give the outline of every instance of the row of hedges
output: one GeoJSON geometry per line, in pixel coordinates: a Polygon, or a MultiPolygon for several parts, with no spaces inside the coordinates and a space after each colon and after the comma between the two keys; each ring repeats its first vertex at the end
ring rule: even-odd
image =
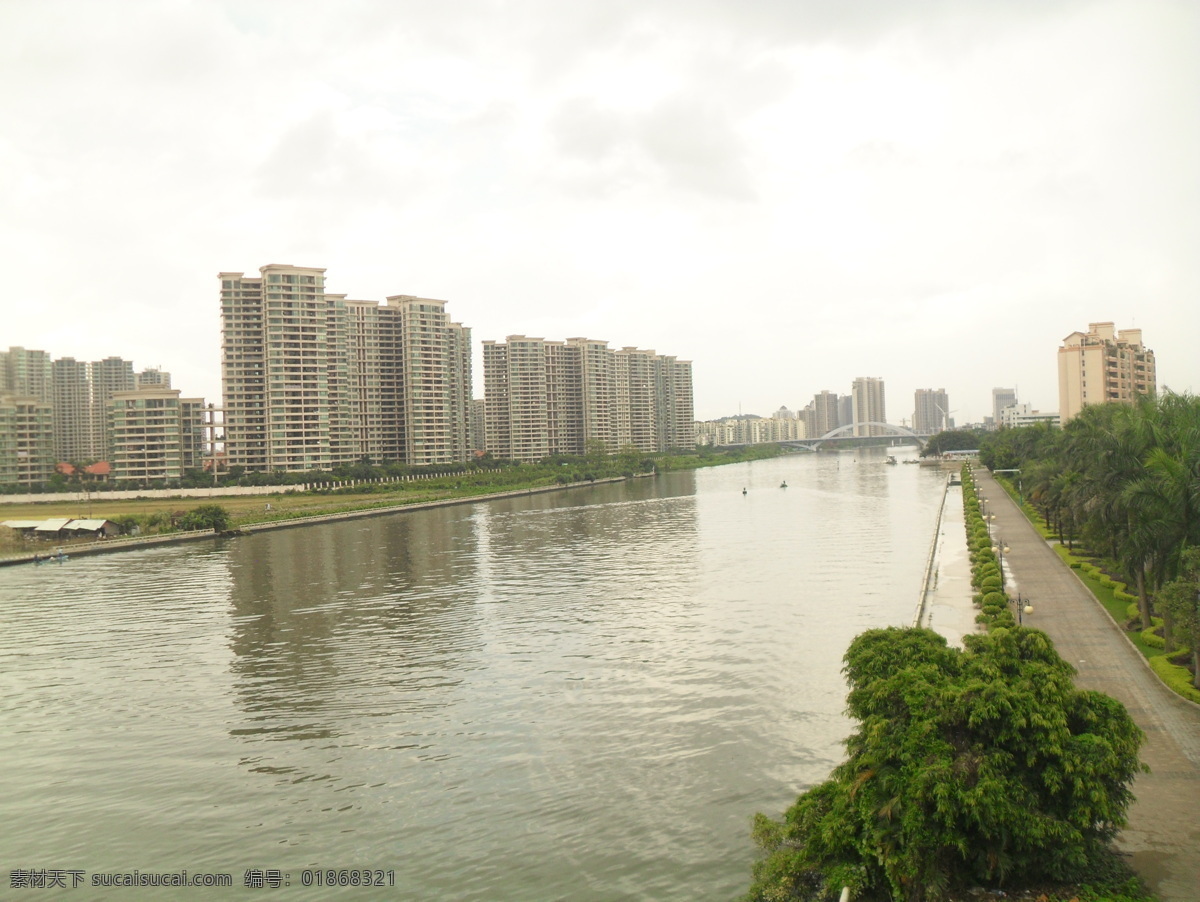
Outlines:
{"type": "Polygon", "coordinates": [[[970,467],[965,464],[962,471],[963,499],[967,544],[971,569],[972,584],[975,590],[974,603],[981,609],[975,620],[989,631],[999,628],[1011,628],[1018,625],[1005,590],[1001,565],[992,545],[992,540],[982,513],[970,467]]]}

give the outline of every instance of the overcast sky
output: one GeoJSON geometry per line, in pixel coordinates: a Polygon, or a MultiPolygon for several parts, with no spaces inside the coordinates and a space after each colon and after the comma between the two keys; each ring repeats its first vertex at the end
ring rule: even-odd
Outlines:
{"type": "Polygon", "coordinates": [[[162,0],[0,0],[0,247],[5,263],[0,348],[17,345],[84,360],[113,355],[168,369],[184,394],[220,400],[218,274],[278,263],[326,267],[327,290],[366,300],[401,293],[442,299],[478,342],[514,334],[604,339],[694,361],[696,418],[800,408],[823,388],[846,394],[855,376],[883,376],[890,422],[912,417],[914,388],[946,388],[958,423],[989,415],[993,386],[1011,386],[1038,410],[1058,409],[1056,350],[1064,336],[1097,320],[1140,329],[1157,357],[1160,388],[1200,391],[1200,4],[1189,0],[870,0],[665,0],[402,2],[398,0],[162,0]]]}

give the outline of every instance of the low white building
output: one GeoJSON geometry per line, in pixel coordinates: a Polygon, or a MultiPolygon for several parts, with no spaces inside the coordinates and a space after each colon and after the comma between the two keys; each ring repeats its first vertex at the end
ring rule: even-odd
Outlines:
{"type": "Polygon", "coordinates": [[[1045,413],[1031,409],[1028,403],[1023,402],[1006,406],[1001,412],[1001,421],[1000,425],[1004,428],[1014,428],[1034,425],[1038,423],[1045,423],[1052,426],[1060,426],[1060,415],[1056,412],[1045,413]]]}

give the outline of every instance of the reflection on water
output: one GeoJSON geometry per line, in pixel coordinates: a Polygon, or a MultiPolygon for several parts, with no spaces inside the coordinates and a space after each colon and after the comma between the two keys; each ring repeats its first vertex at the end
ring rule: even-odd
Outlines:
{"type": "MultiPolygon", "coordinates": [[[[366,867],[395,870],[395,897],[410,899],[726,899],[744,889],[752,856],[747,827],[755,810],[777,811],[837,762],[845,729],[840,657],[853,634],[911,618],[938,497],[938,476],[861,453],[786,459],[262,534],[229,540],[0,571],[0,673],[4,694],[0,811],[28,828],[0,842],[0,857],[27,867],[223,870],[240,877],[245,868],[366,867]]],[[[326,898],[293,882],[283,895],[326,898]]]]}

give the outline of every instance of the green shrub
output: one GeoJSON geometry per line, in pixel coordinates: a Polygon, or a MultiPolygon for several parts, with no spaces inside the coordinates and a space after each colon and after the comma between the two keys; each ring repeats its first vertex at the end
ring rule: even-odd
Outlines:
{"type": "Polygon", "coordinates": [[[1137,602],[1137,597],[1126,591],[1117,588],[1114,592],[1114,596],[1117,601],[1136,604],[1137,602]]]}
{"type": "Polygon", "coordinates": [[[1151,667],[1164,683],[1176,693],[1195,702],[1200,702],[1200,691],[1192,685],[1192,677],[1188,668],[1172,664],[1167,654],[1148,658],[1151,667]]]}
{"type": "Polygon", "coordinates": [[[1081,569],[1082,563],[1077,560],[1071,560],[1068,565],[1073,569],[1081,569]]]}
{"type": "Polygon", "coordinates": [[[186,513],[179,523],[180,528],[186,530],[195,530],[212,529],[218,533],[230,529],[231,519],[227,510],[221,506],[216,504],[199,505],[186,513]]]}
{"type": "Polygon", "coordinates": [[[1151,646],[1157,648],[1165,648],[1165,642],[1164,638],[1158,635],[1155,631],[1158,627],[1153,625],[1151,628],[1141,631],[1141,635],[1142,641],[1151,646]]]}
{"type": "Polygon", "coordinates": [[[982,599],[983,606],[998,604],[1005,607],[1009,601],[1007,595],[1001,592],[991,592],[984,595],[982,599]]]}

